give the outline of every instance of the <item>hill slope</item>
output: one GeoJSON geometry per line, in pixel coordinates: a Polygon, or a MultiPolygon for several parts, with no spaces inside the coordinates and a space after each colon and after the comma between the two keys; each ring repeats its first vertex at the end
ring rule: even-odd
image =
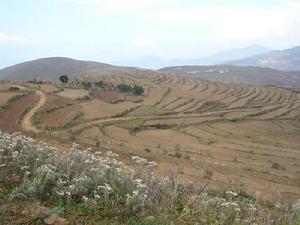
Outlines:
{"type": "Polygon", "coordinates": [[[26,62],[22,63],[9,67],[0,70],[0,80],[21,81],[26,81],[36,79],[52,81],[58,79],[59,75],[66,74],[71,77],[79,75],[103,75],[101,74],[118,75],[124,73],[135,73],[139,71],[154,73],[158,73],[156,71],[144,70],[136,68],[124,67],[119,67],[107,64],[90,61],[84,61],[61,57],[53,57],[51,58],[44,58],[26,62]]]}
{"type": "Polygon", "coordinates": [[[260,54],[255,56],[250,57],[239,60],[233,61],[229,61],[228,64],[236,65],[241,66],[254,66],[267,67],[275,69],[284,70],[300,70],[300,46],[298,46],[293,48],[280,51],[272,51],[264,54],[260,54]]]}
{"type": "Polygon", "coordinates": [[[166,72],[173,74],[180,75],[186,75],[200,78],[210,80],[228,82],[237,82],[254,84],[267,85],[274,85],[291,88],[300,88],[300,72],[296,71],[280,71],[272,69],[267,68],[263,68],[251,66],[245,66],[219,65],[214,66],[189,66],[169,67],[160,69],[159,71],[166,72]]]}
{"type": "Polygon", "coordinates": [[[43,80],[52,80],[57,79],[58,75],[66,74],[70,75],[80,73],[89,70],[111,67],[109,66],[111,65],[94,62],[88,61],[83,61],[60,57],[54,57],[50,58],[44,58],[26,62],[22,63],[9,67],[0,70],[0,79],[3,80],[21,81],[32,80],[36,78],[43,80]]]}

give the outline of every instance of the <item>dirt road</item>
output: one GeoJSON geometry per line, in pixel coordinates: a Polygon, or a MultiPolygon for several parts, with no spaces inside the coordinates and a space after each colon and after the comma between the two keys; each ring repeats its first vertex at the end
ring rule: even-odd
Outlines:
{"type": "Polygon", "coordinates": [[[38,133],[41,131],[35,127],[32,122],[33,115],[44,105],[46,101],[46,97],[44,93],[42,91],[38,91],[38,89],[35,94],[39,96],[39,100],[37,104],[37,105],[34,106],[30,111],[26,113],[21,123],[21,125],[22,129],[36,133],[38,133]]]}

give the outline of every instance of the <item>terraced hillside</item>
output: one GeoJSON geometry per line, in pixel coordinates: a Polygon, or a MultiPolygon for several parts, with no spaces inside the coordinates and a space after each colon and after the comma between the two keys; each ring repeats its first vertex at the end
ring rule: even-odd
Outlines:
{"type": "Polygon", "coordinates": [[[168,67],[160,69],[159,71],[176,75],[183,75],[188,76],[215,81],[234,83],[240,83],[262,85],[272,85],[289,88],[294,88],[299,89],[300,85],[300,71],[283,71],[274,69],[255,66],[244,66],[224,65],[202,66],[196,66],[182,66],[168,67]]]}
{"type": "Polygon", "coordinates": [[[288,200],[300,198],[300,93],[287,89],[268,86],[241,85],[207,81],[189,77],[158,74],[123,74],[116,76],[99,75],[74,78],[69,84],[63,87],[59,84],[38,84],[20,83],[25,88],[17,91],[9,90],[13,83],[4,83],[0,85],[1,96],[0,101],[1,110],[0,123],[1,128],[12,131],[23,131],[45,140],[62,144],[68,144],[74,141],[95,148],[110,149],[116,151],[126,160],[131,155],[138,155],[158,162],[158,173],[165,174],[175,168],[182,178],[197,184],[209,183],[209,188],[225,188],[231,185],[238,189],[246,189],[268,198],[281,197],[288,200]],[[80,88],[77,83],[84,82],[100,82],[113,85],[122,84],[142,84],[145,91],[143,96],[120,92],[114,89],[80,88]],[[31,118],[32,126],[36,128],[35,132],[22,128],[22,121],[38,101],[37,90],[42,91],[46,101],[31,118]]]}

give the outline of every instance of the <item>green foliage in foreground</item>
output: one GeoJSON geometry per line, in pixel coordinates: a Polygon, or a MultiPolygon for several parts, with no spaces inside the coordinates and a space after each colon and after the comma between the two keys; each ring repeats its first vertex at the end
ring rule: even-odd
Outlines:
{"type": "MultiPolygon", "coordinates": [[[[157,179],[153,173],[156,163],[136,156],[132,157],[136,168],[135,171],[118,160],[118,155],[112,152],[103,153],[97,152],[91,153],[91,149],[83,150],[75,143],[68,153],[61,153],[43,143],[19,134],[9,134],[0,132],[0,194],[1,202],[11,199],[16,205],[20,198],[28,202],[38,201],[51,209],[51,213],[56,213],[64,217],[73,224],[77,222],[84,224],[137,224],[152,225],[183,224],[183,220],[187,224],[224,225],[248,225],[252,224],[281,225],[291,224],[299,225],[300,213],[300,203],[293,205],[275,204],[256,199],[247,193],[243,192],[236,193],[231,191],[220,193],[211,193],[198,190],[191,186],[179,183],[175,173],[164,179],[157,179]]],[[[0,213],[0,221],[7,216],[0,213]]]]}

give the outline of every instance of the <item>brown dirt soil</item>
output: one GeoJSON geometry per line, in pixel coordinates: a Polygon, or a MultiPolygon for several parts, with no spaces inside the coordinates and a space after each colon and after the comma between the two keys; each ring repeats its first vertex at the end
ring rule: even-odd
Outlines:
{"type": "Polygon", "coordinates": [[[156,103],[160,101],[164,94],[167,90],[167,88],[152,88],[150,91],[149,96],[147,96],[144,100],[144,105],[148,106],[155,105],[156,103]]]}
{"type": "Polygon", "coordinates": [[[25,111],[26,109],[34,104],[38,101],[38,97],[33,93],[31,93],[21,98],[10,104],[0,116],[0,127],[5,130],[11,132],[17,131],[21,131],[21,129],[18,124],[18,122],[21,116],[25,111]]]}
{"type": "Polygon", "coordinates": [[[7,92],[0,92],[0,107],[4,105],[12,98],[16,96],[21,94],[22,93],[7,92]]]}
{"type": "Polygon", "coordinates": [[[79,105],[70,105],[62,108],[60,108],[49,113],[45,113],[41,116],[39,120],[38,127],[42,129],[49,128],[59,128],[63,127],[67,124],[71,122],[80,112],[80,110],[81,110],[79,105]]]}
{"type": "Polygon", "coordinates": [[[128,102],[123,102],[115,104],[111,104],[98,100],[93,100],[91,101],[82,103],[81,105],[83,113],[84,113],[83,118],[87,120],[91,120],[95,119],[100,118],[110,117],[118,114],[121,113],[127,109],[138,106],[139,104],[128,102]]]}
{"type": "Polygon", "coordinates": [[[7,91],[9,89],[10,85],[9,83],[0,83],[0,91],[7,91]]]}
{"type": "Polygon", "coordinates": [[[114,91],[100,91],[96,90],[91,93],[93,99],[95,99],[103,101],[109,103],[113,102],[117,100],[121,100],[125,98],[125,95],[114,91]]]}
{"type": "Polygon", "coordinates": [[[29,83],[26,83],[22,84],[22,85],[28,88],[30,88],[39,89],[45,92],[46,93],[52,93],[58,91],[58,89],[56,85],[54,84],[37,84],[29,83]]]}
{"type": "Polygon", "coordinates": [[[65,88],[64,91],[60,92],[57,93],[58,96],[69,98],[74,100],[82,98],[88,95],[89,93],[89,91],[82,89],[73,89],[65,88]]]}

